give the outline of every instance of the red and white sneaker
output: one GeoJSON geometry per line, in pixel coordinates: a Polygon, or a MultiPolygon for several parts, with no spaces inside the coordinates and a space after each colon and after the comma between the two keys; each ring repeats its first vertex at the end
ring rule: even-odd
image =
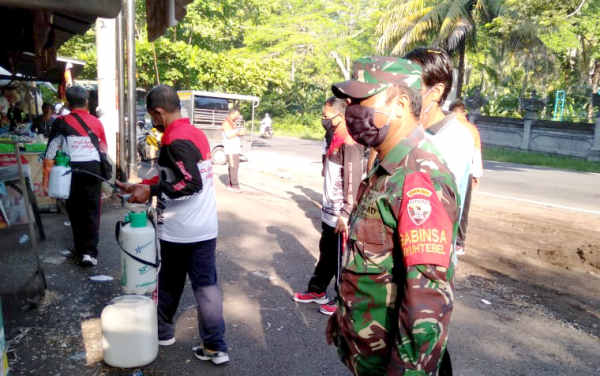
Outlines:
{"type": "Polygon", "coordinates": [[[326,304],[324,304],[320,305],[319,312],[323,314],[328,316],[332,316],[336,312],[337,308],[337,303],[335,299],[332,299],[331,301],[326,304]]]}
{"type": "Polygon", "coordinates": [[[325,293],[321,293],[307,292],[303,293],[295,292],[293,298],[293,300],[300,303],[309,303],[326,304],[329,300],[325,293]]]}

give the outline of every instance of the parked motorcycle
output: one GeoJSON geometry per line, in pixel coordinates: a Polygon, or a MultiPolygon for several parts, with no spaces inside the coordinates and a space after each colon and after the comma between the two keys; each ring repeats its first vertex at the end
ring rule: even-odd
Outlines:
{"type": "Polygon", "coordinates": [[[154,160],[158,158],[158,154],[160,147],[160,142],[163,135],[156,129],[142,121],[138,121],[137,146],[137,150],[141,161],[147,161],[154,160]]]}

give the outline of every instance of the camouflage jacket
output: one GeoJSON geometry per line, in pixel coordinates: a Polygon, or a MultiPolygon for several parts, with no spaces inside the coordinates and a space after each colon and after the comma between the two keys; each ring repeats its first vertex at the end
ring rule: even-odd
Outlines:
{"type": "Polygon", "coordinates": [[[344,255],[337,313],[329,321],[328,336],[337,346],[340,357],[355,375],[390,375],[435,376],[445,350],[449,323],[454,301],[453,282],[455,259],[452,245],[457,232],[459,199],[454,179],[431,143],[424,139],[424,131],[420,126],[406,139],[395,147],[369,174],[359,188],[358,201],[351,215],[347,251],[344,255]]]}

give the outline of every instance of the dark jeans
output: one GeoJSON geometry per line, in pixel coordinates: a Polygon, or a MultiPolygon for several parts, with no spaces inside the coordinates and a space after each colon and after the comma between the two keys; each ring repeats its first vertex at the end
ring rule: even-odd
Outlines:
{"type": "Polygon", "coordinates": [[[457,246],[464,247],[466,239],[466,235],[468,223],[468,217],[470,209],[470,205],[472,189],[472,178],[473,177],[469,176],[468,184],[465,195],[463,208],[462,213],[460,220],[457,237],[457,241],[456,242],[457,246]]]}
{"type": "Polygon", "coordinates": [[[240,160],[239,154],[228,154],[227,157],[228,165],[229,185],[234,188],[239,188],[238,172],[240,160]]]}
{"type": "Polygon", "coordinates": [[[336,229],[322,222],[322,232],[319,244],[319,259],[312,276],[308,284],[308,292],[322,293],[326,291],[329,284],[336,273],[337,265],[337,256],[338,234],[334,233],[336,229]]]}
{"type": "Polygon", "coordinates": [[[216,239],[192,243],[174,243],[160,240],[162,263],[159,274],[158,285],[158,326],[159,338],[164,340],[174,337],[174,317],[185,285],[186,275],[189,275],[197,306],[198,328],[204,347],[211,350],[227,352],[227,346],[224,339],[225,325],[223,317],[222,298],[221,292],[217,284],[217,274],[215,261],[216,239]]]}
{"type": "Polygon", "coordinates": [[[449,353],[447,349],[446,350],[442,358],[441,364],[440,365],[439,372],[438,376],[452,376],[453,374],[452,369],[451,358],[449,353]]]}
{"type": "Polygon", "coordinates": [[[72,176],[70,195],[66,202],[66,207],[72,230],[74,243],[74,254],[79,255],[87,254],[97,258],[98,254],[99,231],[101,211],[101,182],[95,177],[74,172],[72,176]]]}

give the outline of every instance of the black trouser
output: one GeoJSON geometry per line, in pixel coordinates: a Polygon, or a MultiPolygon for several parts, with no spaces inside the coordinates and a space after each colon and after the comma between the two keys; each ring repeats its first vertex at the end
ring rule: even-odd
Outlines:
{"type": "Polygon", "coordinates": [[[312,276],[308,284],[308,292],[322,293],[326,291],[329,284],[336,273],[337,265],[337,258],[338,234],[336,233],[334,228],[322,222],[322,231],[319,243],[319,259],[312,276]]]}
{"type": "Polygon", "coordinates": [[[453,374],[452,370],[451,357],[446,347],[446,350],[443,355],[439,370],[439,372],[438,376],[452,376],[453,374]]]}
{"type": "Polygon", "coordinates": [[[101,211],[101,181],[95,177],[75,172],[73,172],[72,176],[70,196],[66,203],[66,207],[72,230],[74,243],[74,251],[76,255],[80,255],[87,254],[97,258],[98,252],[99,231],[101,211]]]}
{"type": "Polygon", "coordinates": [[[211,350],[227,352],[227,346],[224,338],[225,330],[222,305],[222,295],[217,283],[217,274],[215,257],[216,245],[216,239],[192,243],[176,243],[160,240],[162,263],[159,273],[158,284],[158,331],[159,339],[166,340],[175,337],[175,324],[174,319],[186,281],[186,275],[189,275],[197,306],[198,330],[204,346],[211,350]]]}
{"type": "Polygon", "coordinates": [[[469,176],[468,180],[468,184],[465,195],[464,199],[464,203],[461,217],[459,225],[456,244],[461,247],[464,247],[466,239],[466,235],[468,223],[468,218],[470,207],[471,196],[472,190],[472,176],[469,176]]]}
{"type": "Polygon", "coordinates": [[[239,188],[238,173],[239,165],[240,161],[239,154],[228,154],[227,157],[228,165],[229,185],[234,188],[239,188]]]}

